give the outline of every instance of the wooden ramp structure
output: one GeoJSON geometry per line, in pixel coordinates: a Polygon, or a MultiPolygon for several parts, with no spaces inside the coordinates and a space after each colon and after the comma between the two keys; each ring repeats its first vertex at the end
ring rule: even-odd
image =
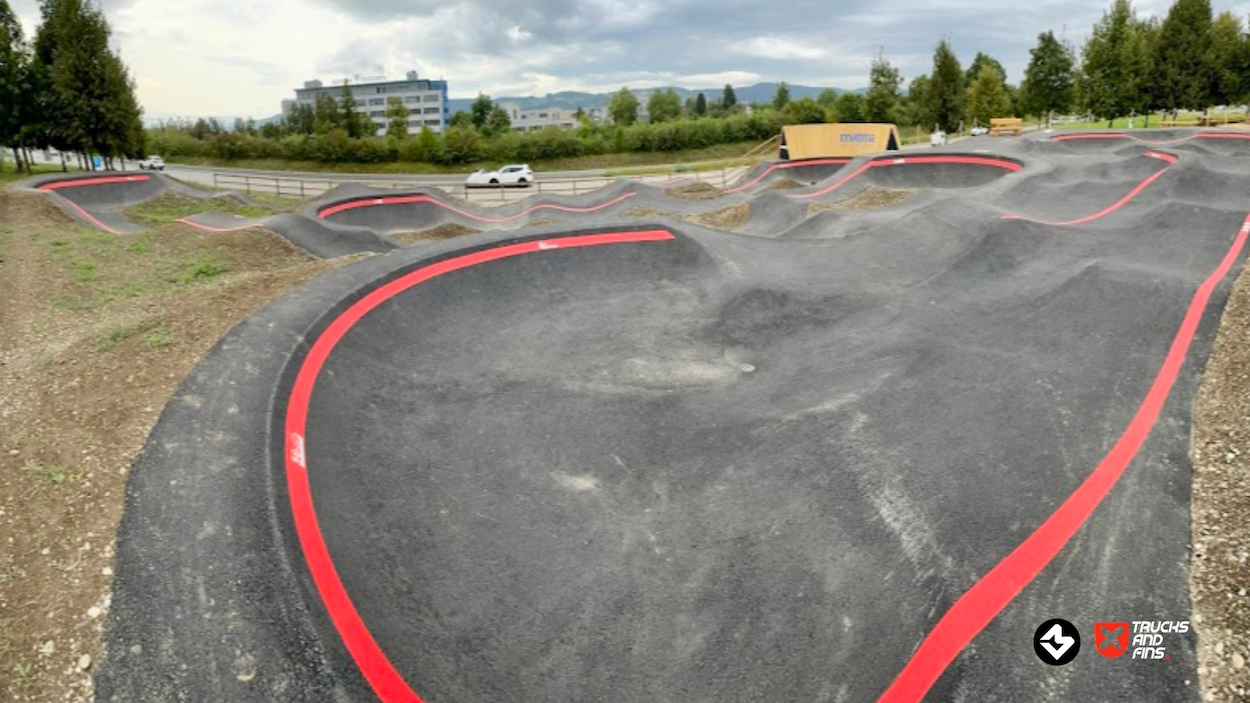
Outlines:
{"type": "Polygon", "coordinates": [[[902,143],[895,124],[877,123],[837,123],[826,124],[789,125],[782,128],[779,155],[780,160],[795,160],[830,157],[851,157],[868,154],[899,150],[902,143]]]}

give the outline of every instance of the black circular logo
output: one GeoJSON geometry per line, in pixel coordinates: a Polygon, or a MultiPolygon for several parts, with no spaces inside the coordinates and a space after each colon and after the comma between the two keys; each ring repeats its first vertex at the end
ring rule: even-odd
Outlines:
{"type": "Polygon", "coordinates": [[[1080,649],[1080,636],[1075,626],[1065,620],[1056,618],[1048,620],[1038,627],[1033,638],[1033,644],[1036,654],[1044,663],[1054,666],[1064,665],[1072,661],[1077,655],[1080,649]]]}

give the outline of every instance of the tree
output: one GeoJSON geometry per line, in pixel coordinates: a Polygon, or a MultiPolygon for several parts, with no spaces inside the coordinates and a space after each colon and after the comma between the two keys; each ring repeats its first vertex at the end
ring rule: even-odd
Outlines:
{"type": "Polygon", "coordinates": [[[707,114],[708,108],[706,96],[701,91],[696,97],[694,113],[699,116],[703,116],[707,114]]]}
{"type": "Polygon", "coordinates": [[[1241,61],[1246,41],[1245,33],[1240,18],[1228,11],[1223,11],[1213,22],[1211,33],[1211,58],[1214,76],[1213,102],[1217,104],[1230,105],[1238,102],[1246,93],[1249,88],[1241,61]]]}
{"type": "Polygon", "coordinates": [[[22,163],[18,149],[21,144],[22,106],[29,98],[27,81],[28,61],[21,26],[6,0],[0,0],[0,151],[6,146],[12,148],[17,171],[21,171],[22,163]]]}
{"type": "Polygon", "coordinates": [[[978,52],[964,75],[964,80],[965,86],[970,86],[979,76],[982,68],[987,65],[991,66],[1006,80],[1006,71],[1000,62],[986,54],[978,52]]]}
{"type": "Polygon", "coordinates": [[[401,140],[408,138],[408,126],[409,110],[405,106],[401,97],[390,97],[388,101],[385,115],[387,119],[386,135],[392,139],[401,140]]]}
{"type": "Polygon", "coordinates": [[[880,54],[872,63],[870,74],[870,86],[865,98],[865,118],[867,122],[888,123],[895,122],[901,81],[898,71],[880,54]]]}
{"type": "Polygon", "coordinates": [[[56,108],[54,130],[65,142],[77,151],[111,157],[126,140],[131,125],[121,123],[118,112],[126,108],[121,104],[127,91],[131,91],[128,76],[108,47],[109,28],[101,12],[80,0],[51,0],[44,5],[55,14],[56,51],[48,74],[56,108]]]}
{"type": "Polygon", "coordinates": [[[679,118],[681,114],[681,104],[680,97],[672,88],[653,92],[648,99],[648,114],[650,123],[658,123],[679,118]]]}
{"type": "Polygon", "coordinates": [[[1158,21],[1152,18],[1144,21],[1134,19],[1129,26],[1128,38],[1122,46],[1121,61],[1125,68],[1122,89],[1125,95],[1124,107],[1132,114],[1144,114],[1148,122],[1150,112],[1159,108],[1161,100],[1157,84],[1154,79],[1156,54],[1161,29],[1158,21]]]}
{"type": "Polygon", "coordinates": [[[943,38],[935,50],[933,68],[929,84],[927,113],[934,121],[937,126],[945,131],[952,132],[957,130],[964,117],[965,98],[963,72],[956,56],[947,41],[943,38]]]}
{"type": "Polygon", "coordinates": [[[487,121],[494,106],[492,99],[484,94],[480,93],[471,105],[470,109],[473,126],[480,130],[484,129],[487,121]]]}
{"type": "Polygon", "coordinates": [[[633,124],[637,121],[638,111],[638,99],[628,88],[622,87],[609,101],[608,111],[614,123],[621,126],[628,126],[633,124]]]}
{"type": "Polygon", "coordinates": [[[822,123],[827,121],[827,114],[825,109],[811,97],[804,97],[789,103],[782,111],[783,123],[788,124],[801,124],[822,123]]]}
{"type": "Polygon", "coordinates": [[[1155,81],[1161,107],[1174,112],[1180,108],[1203,109],[1211,106],[1215,80],[1211,57],[1212,11],[1209,0],[1175,0],[1160,28],[1160,39],[1157,43],[1155,58],[1155,81]]]}
{"type": "Polygon", "coordinates": [[[294,134],[307,135],[311,135],[315,133],[316,114],[313,106],[307,103],[300,103],[293,107],[292,111],[286,118],[287,126],[289,131],[294,134]]]}
{"type": "Polygon", "coordinates": [[[724,87],[721,102],[722,108],[727,111],[731,110],[737,103],[737,98],[733,86],[727,83],[724,87]]]}
{"type": "Polygon", "coordinates": [[[423,162],[435,162],[439,160],[439,138],[428,126],[424,126],[416,138],[415,151],[416,160],[423,162]]]}
{"type": "Polygon", "coordinates": [[[817,103],[827,109],[835,107],[838,96],[836,91],[831,88],[824,88],[818,95],[816,99],[817,103]]]}
{"type": "Polygon", "coordinates": [[[1048,126],[1055,111],[1065,112],[1071,109],[1074,96],[1075,80],[1074,69],[1075,59],[1070,48],[1058,41],[1051,30],[1038,35],[1038,44],[1030,53],[1030,61],[1025,71],[1025,78],[1022,88],[1025,111],[1045,116],[1048,126]]]}
{"type": "Polygon", "coordinates": [[[985,126],[990,124],[991,118],[1008,116],[1012,108],[1010,96],[1007,90],[1003,77],[992,64],[984,63],[978,75],[968,89],[966,117],[974,123],[985,126]]]}
{"type": "Polygon", "coordinates": [[[496,103],[493,107],[486,121],[485,130],[487,134],[495,135],[505,133],[510,131],[512,126],[510,117],[507,110],[496,103]]]}
{"type": "Polygon", "coordinates": [[[835,109],[836,117],[839,122],[851,123],[864,122],[864,96],[854,93],[847,92],[838,96],[835,109]]]}
{"type": "Polygon", "coordinates": [[[1115,0],[1112,7],[1094,27],[1082,53],[1083,60],[1079,77],[1079,92],[1084,108],[1098,116],[1110,120],[1130,112],[1133,96],[1128,91],[1130,80],[1129,68],[1125,62],[1125,57],[1132,53],[1129,49],[1133,27],[1137,20],[1128,0],[1115,0]]]}
{"type": "Polygon", "coordinates": [[[361,113],[357,111],[356,101],[348,84],[345,83],[342,88],[339,103],[342,124],[350,138],[360,138],[366,136],[372,136],[373,128],[372,123],[361,113]]]}
{"type": "Polygon", "coordinates": [[[776,88],[772,103],[774,109],[780,110],[786,107],[790,102],[790,93],[788,85],[785,81],[781,81],[776,88]]]}
{"type": "Polygon", "coordinates": [[[458,111],[452,115],[448,125],[450,127],[455,127],[464,128],[473,126],[473,119],[471,114],[463,111],[458,111]]]}
{"type": "Polygon", "coordinates": [[[930,77],[922,74],[914,78],[909,85],[907,100],[907,123],[914,125],[932,125],[935,119],[928,112],[929,106],[928,95],[930,87],[930,77]]]}
{"type": "Polygon", "coordinates": [[[342,128],[342,115],[337,101],[328,94],[323,92],[316,95],[313,107],[315,116],[314,131],[318,134],[328,134],[331,130],[342,128]]]}

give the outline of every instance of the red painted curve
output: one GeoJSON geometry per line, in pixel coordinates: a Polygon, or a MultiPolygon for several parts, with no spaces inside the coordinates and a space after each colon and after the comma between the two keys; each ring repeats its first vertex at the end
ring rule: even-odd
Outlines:
{"type": "Polygon", "coordinates": [[[1250,218],[1248,214],[1219,265],[1196,291],[1154,381],[1131,421],[1116,443],[1088,477],[1034,532],[979,580],[953,604],[923,641],[891,685],[878,699],[878,703],[919,703],[954,659],[1054,558],[1082,526],[1118,481],[1145,442],[1173,387],[1214,289],[1232,268],[1250,235],[1250,218]]]}
{"type": "Polygon", "coordinates": [[[1080,218],[1066,221],[1044,221],[1013,214],[1003,215],[1001,219],[1006,220],[1018,220],[1053,226],[1069,226],[1087,223],[1104,217],[1120,209],[1133,199],[1176,164],[1178,160],[1177,156],[1162,152],[1148,152],[1143,156],[1165,161],[1168,165],[1145,179],[1119,200],[1100,211],[1080,218]]]}
{"type": "Polygon", "coordinates": [[[1087,133],[1053,136],[1050,141],[1059,142],[1079,140],[1116,139],[1127,139],[1144,144],[1158,146],[1164,146],[1182,143],[1195,139],[1233,139],[1250,140],[1250,134],[1223,133],[1209,132],[1200,133],[1172,140],[1146,140],[1130,134],[1121,132],[1113,132],[1109,133],[1087,133]]]}
{"type": "Polygon", "coordinates": [[[429,203],[474,220],[491,223],[500,223],[514,220],[536,211],[546,209],[572,213],[589,213],[601,210],[624,201],[634,196],[636,192],[628,192],[614,199],[598,205],[582,208],[548,204],[537,205],[514,215],[497,218],[481,216],[462,210],[442,201],[427,195],[396,196],[364,199],[349,201],[329,206],[318,212],[319,219],[326,219],[334,214],[355,209],[399,204],[422,203],[429,203]]]}
{"type": "Polygon", "coordinates": [[[795,199],[815,198],[830,193],[842,187],[870,169],[910,165],[937,164],[957,164],[996,167],[1015,172],[1021,171],[1023,167],[1016,162],[986,157],[956,156],[919,156],[917,157],[905,157],[876,159],[865,163],[846,177],[823,189],[813,192],[786,196],[795,199]]]}
{"type": "Polygon", "coordinates": [[[774,171],[800,167],[827,165],[845,165],[850,163],[851,159],[814,159],[808,160],[790,162],[776,163],[771,166],[752,180],[742,185],[722,191],[727,194],[739,192],[755,185],[774,171]]]}
{"type": "Polygon", "coordinates": [[[130,176],[121,176],[71,180],[58,181],[42,184],[37,187],[38,190],[49,191],[69,188],[121,183],[128,182],[138,182],[150,180],[149,175],[134,175],[130,176]]]}
{"type": "Polygon", "coordinates": [[[518,243],[464,255],[425,266],[373,290],[336,317],[313,343],[300,367],[289,396],[285,426],[284,461],[293,520],[304,558],[318,593],[341,639],[360,671],[382,703],[422,703],[422,699],[396,670],[371,634],[355,607],[338,573],[323,536],[315,511],[308,473],[308,459],[305,452],[306,423],[311,397],[318,375],[337,344],[363,317],[389,299],[424,282],[443,275],[487,262],[550,250],[627,243],[670,241],[676,238],[664,229],[555,238],[518,243]]]}

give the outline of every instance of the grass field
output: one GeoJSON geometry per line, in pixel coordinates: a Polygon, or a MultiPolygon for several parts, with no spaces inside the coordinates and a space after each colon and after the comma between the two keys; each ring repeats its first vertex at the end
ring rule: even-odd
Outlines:
{"type": "MultiPolygon", "coordinates": [[[[0,167],[0,184],[5,184],[31,177],[31,175],[24,172],[20,174],[16,173],[15,166],[10,154],[6,154],[6,157],[0,167]]],[[[33,165],[34,176],[45,173],[57,173],[61,172],[60,164],[42,163],[37,163],[33,165]]]]}
{"type": "MultiPolygon", "coordinates": [[[[1104,129],[1108,128],[1108,120],[1096,120],[1052,125],[1055,130],[1073,130],[1104,129]]],[[[1153,113],[1149,120],[1149,128],[1161,128],[1162,122],[1171,120],[1170,116],[1165,118],[1153,113]]],[[[1115,129],[1128,129],[1130,118],[1124,117],[1112,121],[1110,128],[1115,129]]],[[[1177,121],[1197,123],[1201,115],[1197,113],[1180,115],[1177,121]]],[[[1145,117],[1138,115],[1132,119],[1134,129],[1147,128],[1145,117]]],[[[1243,121],[1246,115],[1242,112],[1231,111],[1226,116],[1243,121]]],[[[1224,112],[1212,112],[1211,116],[1217,118],[1226,117],[1224,112]]]]}

